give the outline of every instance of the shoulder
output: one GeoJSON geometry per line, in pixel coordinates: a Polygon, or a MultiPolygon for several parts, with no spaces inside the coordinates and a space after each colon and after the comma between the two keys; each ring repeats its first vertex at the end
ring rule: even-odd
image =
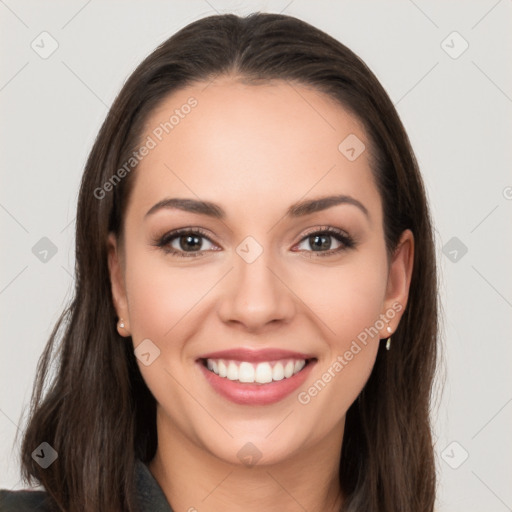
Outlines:
{"type": "Polygon", "coordinates": [[[9,490],[0,490],[0,512],[49,512],[50,510],[47,504],[47,493],[44,491],[22,490],[11,491],[9,490]]]}
{"type": "MultiPolygon", "coordinates": [[[[135,481],[136,491],[140,507],[143,512],[173,512],[162,490],[150,471],[147,465],[137,459],[135,469],[135,481]]],[[[13,491],[0,489],[0,512],[52,512],[53,509],[50,504],[50,499],[47,492],[39,490],[19,490],[13,491]]]]}
{"type": "Polygon", "coordinates": [[[159,512],[173,512],[160,486],[150,471],[148,465],[137,459],[135,472],[137,492],[140,506],[142,511],[159,512]]]}

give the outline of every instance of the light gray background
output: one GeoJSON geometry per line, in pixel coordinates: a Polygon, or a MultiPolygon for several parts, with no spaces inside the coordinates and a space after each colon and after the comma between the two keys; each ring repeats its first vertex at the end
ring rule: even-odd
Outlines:
{"type": "Polygon", "coordinates": [[[373,69],[396,105],[410,137],[424,176],[435,222],[444,314],[443,333],[447,372],[444,395],[435,413],[436,449],[440,482],[437,510],[455,512],[500,512],[512,509],[511,373],[512,277],[509,270],[512,259],[512,175],[510,171],[512,123],[512,30],[512,0],[457,2],[416,0],[384,1],[194,1],[28,1],[0,0],[0,39],[3,50],[0,75],[1,137],[0,221],[2,229],[0,280],[1,335],[0,458],[0,488],[20,488],[17,453],[12,443],[30,396],[36,363],[54,323],[73,290],[74,224],[78,186],[85,160],[110,103],[133,68],[160,43],[186,24],[216,11],[243,14],[258,10],[295,15],[327,32],[354,50],[373,69]],[[42,47],[40,33],[47,30],[60,46],[45,60],[30,47],[33,40],[42,47]],[[45,263],[32,254],[33,246],[44,236],[55,244],[59,252],[45,263]],[[450,57],[464,46],[451,32],[457,31],[470,46],[457,58],[450,57]],[[460,248],[445,245],[456,236],[460,248]],[[462,255],[460,242],[468,248],[462,255]]]}

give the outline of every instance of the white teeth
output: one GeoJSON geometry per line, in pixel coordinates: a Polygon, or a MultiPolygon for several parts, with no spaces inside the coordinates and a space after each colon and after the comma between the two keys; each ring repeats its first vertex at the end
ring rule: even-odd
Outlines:
{"type": "Polygon", "coordinates": [[[216,361],[214,360],[209,359],[207,362],[207,365],[208,369],[218,374],[219,373],[218,369],[218,365],[216,361]]]}
{"type": "Polygon", "coordinates": [[[295,362],[294,371],[294,373],[296,373],[300,371],[305,365],[305,361],[303,360],[299,360],[295,362]]]}
{"type": "Polygon", "coordinates": [[[230,380],[238,380],[238,368],[236,364],[232,361],[231,361],[228,366],[227,371],[227,378],[230,380]]]}
{"type": "Polygon", "coordinates": [[[288,359],[275,362],[267,362],[255,363],[234,361],[207,359],[206,364],[208,369],[221,377],[234,381],[238,381],[244,383],[254,383],[265,384],[274,381],[279,381],[285,378],[289,378],[301,371],[306,364],[305,360],[295,360],[288,359]]]}
{"type": "Polygon", "coordinates": [[[284,377],[284,370],[283,366],[281,362],[278,362],[273,368],[272,374],[272,378],[274,381],[278,381],[283,379],[284,377]]]}
{"type": "MultiPolygon", "coordinates": [[[[255,378],[254,381],[260,383],[267,383],[272,382],[272,369],[269,363],[265,362],[266,363],[261,363],[256,366],[255,378]]],[[[242,362],[241,366],[244,364],[242,362]]],[[[245,363],[248,364],[250,363],[245,363]]]]}
{"type": "Polygon", "coordinates": [[[293,361],[289,361],[286,365],[284,369],[284,376],[287,378],[291,377],[293,375],[294,367],[294,363],[293,361]]]}
{"type": "MultiPolygon", "coordinates": [[[[218,375],[225,378],[227,375],[227,368],[224,362],[225,361],[220,360],[219,362],[218,360],[218,375]]],[[[215,373],[217,373],[216,371],[215,373]]]]}
{"type": "Polygon", "coordinates": [[[255,370],[253,366],[249,363],[246,362],[242,362],[239,367],[238,372],[238,380],[241,382],[254,382],[255,376],[255,370]]]}

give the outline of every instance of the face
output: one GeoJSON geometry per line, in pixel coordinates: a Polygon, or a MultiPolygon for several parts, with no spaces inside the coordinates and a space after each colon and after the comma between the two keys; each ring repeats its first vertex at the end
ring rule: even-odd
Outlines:
{"type": "Polygon", "coordinates": [[[204,452],[231,463],[241,464],[245,449],[265,463],[282,461],[323,444],[341,442],[345,413],[365,385],[375,362],[380,339],[395,331],[406,304],[412,268],[413,240],[410,231],[404,232],[398,251],[387,261],[381,200],[370,168],[369,141],[359,121],[331,99],[309,88],[283,82],[249,85],[227,78],[209,84],[197,84],[172,94],[149,116],[142,141],[154,140],[132,177],[135,181],[125,215],[123,245],[111,235],[109,257],[114,303],[125,327],[118,330],[124,336],[131,336],[141,372],[158,405],[159,425],[204,452]],[[172,128],[165,124],[175,112],[172,128]]]}

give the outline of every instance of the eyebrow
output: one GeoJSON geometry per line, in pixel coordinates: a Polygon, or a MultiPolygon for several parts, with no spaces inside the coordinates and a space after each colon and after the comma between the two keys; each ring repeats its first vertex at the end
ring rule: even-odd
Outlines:
{"type": "MultiPolygon", "coordinates": [[[[359,200],[347,195],[333,195],[299,202],[292,205],[288,208],[285,216],[295,218],[306,216],[329,208],[338,205],[345,204],[354,206],[361,210],[368,218],[371,218],[367,209],[359,200]]],[[[218,205],[212,202],[185,198],[167,198],[160,201],[150,208],[145,215],[145,218],[162,209],[178,209],[183,211],[205,215],[220,219],[226,219],[226,212],[218,205]]]]}

